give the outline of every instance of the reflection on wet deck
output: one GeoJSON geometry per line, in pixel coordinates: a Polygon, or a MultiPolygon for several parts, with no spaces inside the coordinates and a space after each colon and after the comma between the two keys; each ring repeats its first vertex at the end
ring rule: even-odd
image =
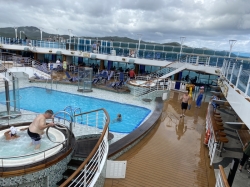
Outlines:
{"type": "Polygon", "coordinates": [[[163,187],[170,186],[191,186],[206,187],[215,186],[215,178],[213,168],[209,168],[209,163],[207,149],[203,144],[206,112],[208,103],[203,102],[200,109],[194,107],[196,103],[193,101],[191,110],[187,111],[185,118],[178,118],[181,112],[180,103],[177,101],[180,96],[178,92],[171,92],[170,99],[164,103],[164,107],[162,115],[156,127],[138,144],[116,160],[128,160],[127,164],[126,179],[106,179],[105,183],[105,187],[132,186],[165,186],[163,187]]]}

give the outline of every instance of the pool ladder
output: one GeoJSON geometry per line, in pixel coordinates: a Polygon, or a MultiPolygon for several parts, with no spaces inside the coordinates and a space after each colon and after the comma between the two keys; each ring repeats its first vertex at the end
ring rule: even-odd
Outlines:
{"type": "MultiPolygon", "coordinates": [[[[47,79],[46,82],[45,87],[46,91],[52,91],[53,86],[54,82],[54,79],[47,79]],[[48,87],[50,83],[50,90],[48,87]]],[[[57,81],[56,83],[56,90],[57,88],[57,81]]]]}
{"type": "MultiPolygon", "coordinates": [[[[63,111],[69,112],[69,115],[70,113],[72,117],[73,115],[74,128],[75,126],[76,120],[75,116],[77,113],[78,110],[80,115],[82,112],[81,113],[81,108],[77,107],[68,106],[66,107],[65,107],[63,111]]],[[[81,117],[81,122],[82,120],[82,115],[81,117]]],[[[64,116],[65,118],[65,115],[64,116]]]]}
{"type": "MultiPolygon", "coordinates": [[[[66,130],[67,139],[65,140],[67,141],[66,144],[68,146],[70,142],[71,139],[70,134],[73,133],[72,126],[73,118],[68,112],[64,111],[60,111],[56,113],[55,112],[54,116],[53,120],[52,120],[55,124],[54,128],[61,130],[66,130]],[[64,116],[63,118],[59,116],[61,115],[59,114],[63,114],[64,116]],[[60,119],[63,119],[63,123],[60,122],[60,119]],[[69,127],[67,127],[66,122],[68,123],[69,127]],[[70,117],[69,118],[68,120],[66,116],[70,117]],[[58,121],[55,121],[56,120],[58,121]]],[[[60,142],[56,142],[52,140],[51,139],[48,134],[48,131],[50,127],[49,126],[46,130],[46,134],[49,140],[55,143],[62,143],[60,142]]]]}

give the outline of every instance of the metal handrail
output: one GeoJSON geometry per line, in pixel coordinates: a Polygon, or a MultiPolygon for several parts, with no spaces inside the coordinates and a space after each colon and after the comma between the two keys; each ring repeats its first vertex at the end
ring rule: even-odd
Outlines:
{"type": "MultiPolygon", "coordinates": [[[[59,186],[62,187],[71,186],[73,183],[70,184],[71,181],[80,175],[80,172],[84,170],[85,175],[84,182],[85,182],[84,186],[85,186],[87,182],[86,179],[86,174],[88,169],[91,170],[91,167],[88,167],[91,160],[98,151],[100,147],[102,142],[103,142],[105,136],[105,134],[107,139],[108,127],[110,120],[110,118],[108,113],[105,109],[101,108],[101,109],[94,110],[92,111],[86,112],[79,114],[75,115],[78,116],[94,112],[98,111],[102,111],[104,112],[106,116],[106,120],[105,125],[103,129],[102,133],[97,143],[91,152],[88,156],[84,161],[72,175],[62,184],[59,186]]],[[[105,159],[107,158],[103,158],[101,159],[105,159]]],[[[99,166],[98,169],[100,169],[99,166]]]]}
{"type": "MultiPolygon", "coordinates": [[[[72,133],[72,126],[73,118],[68,112],[64,111],[60,111],[54,114],[55,118],[58,118],[60,116],[57,117],[55,116],[61,113],[63,113],[64,115],[64,124],[66,120],[67,121],[68,121],[70,126],[70,130],[72,133]],[[65,118],[65,114],[68,115],[70,118],[70,120],[68,120],[65,118]]],[[[54,118],[53,121],[54,123],[54,118]]]]}
{"type": "Polygon", "coordinates": [[[47,86],[49,80],[51,80],[51,86],[50,90],[52,90],[53,85],[54,81],[54,79],[46,79],[45,88],[46,89],[48,89],[47,86]]]}
{"type": "Polygon", "coordinates": [[[215,187],[230,187],[230,186],[227,179],[224,169],[220,164],[219,166],[219,170],[218,174],[216,178],[216,183],[215,187]]]}
{"type": "MultiPolygon", "coordinates": [[[[66,137],[67,142],[65,143],[67,143],[67,147],[68,147],[70,138],[69,128],[68,130],[67,126],[64,125],[60,123],[59,125],[58,123],[53,127],[60,130],[66,130],[67,138],[66,137]],[[64,128],[59,127],[58,125],[64,126],[62,127],[64,128]]],[[[49,126],[46,130],[46,134],[49,140],[54,143],[59,143],[61,142],[56,142],[52,140],[49,136],[48,131],[50,127],[49,126]]]]}

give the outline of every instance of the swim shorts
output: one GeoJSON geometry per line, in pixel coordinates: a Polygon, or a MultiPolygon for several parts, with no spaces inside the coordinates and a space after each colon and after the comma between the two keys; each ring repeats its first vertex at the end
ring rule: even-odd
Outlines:
{"type": "Polygon", "coordinates": [[[186,110],[188,106],[188,103],[186,103],[182,102],[181,107],[183,110],[186,110]]]}
{"type": "Polygon", "coordinates": [[[32,140],[32,142],[36,143],[40,143],[41,138],[39,134],[31,132],[30,131],[28,127],[28,132],[27,130],[28,134],[32,140]]]}

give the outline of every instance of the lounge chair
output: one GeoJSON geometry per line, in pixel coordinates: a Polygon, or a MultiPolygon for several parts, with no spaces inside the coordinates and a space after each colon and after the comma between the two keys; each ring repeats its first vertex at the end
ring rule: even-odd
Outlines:
{"type": "Polygon", "coordinates": [[[107,71],[102,71],[104,72],[100,74],[95,77],[92,82],[94,84],[96,84],[100,82],[106,83],[106,82],[108,79],[108,75],[107,71]]]}
{"type": "Polygon", "coordinates": [[[114,71],[111,71],[109,77],[108,75],[108,80],[110,80],[113,76],[114,75],[114,71]]]}
{"type": "Polygon", "coordinates": [[[78,81],[78,78],[76,77],[71,77],[69,73],[69,72],[66,71],[65,73],[66,75],[68,80],[72,82],[74,82],[78,81]]]}
{"type": "Polygon", "coordinates": [[[119,77],[119,81],[118,82],[114,82],[116,83],[111,86],[115,89],[121,88],[124,83],[124,73],[122,72],[120,72],[119,77]]]}
{"type": "Polygon", "coordinates": [[[121,81],[113,83],[112,86],[114,89],[117,89],[122,87],[123,83],[122,79],[121,81]]]}
{"type": "Polygon", "coordinates": [[[57,68],[53,68],[54,71],[59,72],[63,72],[63,67],[60,65],[58,65],[57,68]]]}
{"type": "Polygon", "coordinates": [[[97,77],[95,78],[94,78],[92,82],[93,84],[97,84],[97,83],[101,82],[102,78],[101,77],[97,77]]]}
{"type": "Polygon", "coordinates": [[[36,79],[44,79],[44,77],[43,76],[39,76],[35,73],[34,72],[35,78],[36,79]]]}

